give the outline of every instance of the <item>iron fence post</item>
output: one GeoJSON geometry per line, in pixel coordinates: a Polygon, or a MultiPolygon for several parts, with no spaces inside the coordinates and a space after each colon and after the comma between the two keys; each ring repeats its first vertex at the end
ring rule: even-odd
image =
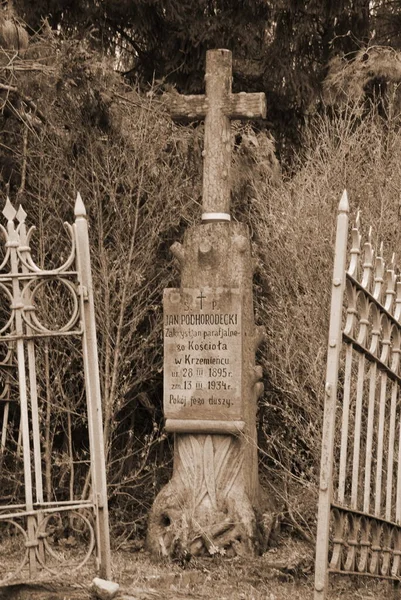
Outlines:
{"type": "Polygon", "coordinates": [[[321,464],[316,551],[315,570],[315,600],[324,600],[327,591],[328,581],[328,573],[327,569],[329,542],[330,514],[332,491],[333,456],[334,444],[335,420],[337,397],[337,385],[338,371],[342,339],[342,308],[345,283],[345,275],[348,229],[348,217],[349,207],[347,193],[343,191],[338,210],[334,265],[333,274],[329,336],[326,377],[324,411],[322,439],[321,464]]]}
{"type": "Polygon", "coordinates": [[[92,493],[97,512],[96,524],[99,542],[98,553],[100,564],[100,575],[108,580],[111,576],[109,527],[108,520],[107,490],[101,397],[99,375],[93,289],[90,261],[88,226],[85,207],[81,197],[78,192],[75,207],[75,223],[74,227],[76,243],[77,268],[80,287],[80,298],[83,322],[83,356],[88,407],[88,424],[91,452],[92,493]]]}
{"type": "MultiPolygon", "coordinates": [[[[26,368],[23,329],[22,311],[24,306],[22,301],[19,280],[19,262],[17,250],[20,244],[19,236],[15,226],[14,220],[17,212],[8,199],[3,213],[7,219],[7,241],[6,245],[10,250],[10,272],[12,279],[12,287],[14,322],[16,341],[20,402],[23,458],[24,470],[25,501],[27,511],[33,511],[32,467],[31,463],[28,397],[26,379],[26,368]]],[[[29,570],[31,576],[36,576],[37,570],[36,553],[35,549],[36,543],[36,516],[27,516],[27,530],[28,536],[27,543],[29,559],[29,570]]]]}

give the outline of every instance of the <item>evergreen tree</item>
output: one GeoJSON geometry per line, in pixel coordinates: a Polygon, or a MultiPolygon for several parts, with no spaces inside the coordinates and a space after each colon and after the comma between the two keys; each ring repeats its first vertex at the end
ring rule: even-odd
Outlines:
{"type": "Polygon", "coordinates": [[[45,17],[52,26],[90,36],[93,42],[119,57],[122,71],[131,79],[142,82],[159,81],[176,86],[180,92],[197,93],[202,90],[206,49],[218,47],[232,49],[234,60],[234,91],[263,91],[267,94],[269,126],[273,131],[280,147],[287,147],[295,142],[306,117],[315,111],[319,101],[321,84],[327,72],[328,61],[334,56],[344,54],[351,58],[372,36],[379,19],[381,37],[388,40],[385,33],[401,14],[401,3],[378,0],[218,0],[49,0],[13,0],[18,14],[36,31],[45,17]]]}

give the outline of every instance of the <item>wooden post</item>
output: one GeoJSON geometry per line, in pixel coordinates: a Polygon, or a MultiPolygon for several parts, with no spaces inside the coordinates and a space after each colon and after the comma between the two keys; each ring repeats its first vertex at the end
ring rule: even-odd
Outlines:
{"type": "Polygon", "coordinates": [[[170,113],[173,119],[194,121],[205,119],[205,128],[203,176],[203,203],[202,220],[207,222],[219,220],[230,221],[230,191],[231,151],[232,145],[230,119],[247,119],[266,118],[266,103],[264,93],[246,93],[232,94],[231,90],[232,70],[232,55],[230,51],[222,49],[208,51],[206,55],[206,69],[205,80],[206,94],[193,96],[176,95],[171,99],[170,108],[170,113]]]}
{"type": "Polygon", "coordinates": [[[92,279],[90,261],[88,227],[85,208],[81,197],[78,192],[75,207],[75,227],[76,252],[78,267],[78,274],[80,285],[81,311],[84,320],[83,327],[84,331],[83,340],[83,354],[88,413],[88,425],[90,445],[92,486],[92,493],[97,515],[96,523],[97,531],[97,540],[99,541],[98,554],[100,565],[99,573],[104,579],[109,579],[111,575],[111,562],[108,517],[107,489],[103,432],[101,399],[98,362],[96,331],[92,279]]]}
{"type": "Polygon", "coordinates": [[[172,250],[181,263],[181,288],[164,290],[164,407],[167,430],[175,433],[174,476],[156,498],[149,520],[148,545],[153,554],[178,558],[188,555],[220,553],[227,556],[253,554],[257,546],[257,518],[259,495],[257,460],[256,418],[257,399],[263,390],[261,367],[255,366],[255,350],[263,338],[263,330],[254,324],[252,287],[253,265],[248,228],[244,224],[230,222],[230,192],[231,140],[230,119],[257,118],[265,116],[266,110],[264,94],[231,94],[231,53],[227,50],[210,50],[206,59],[206,94],[199,96],[174,96],[171,101],[171,114],[173,118],[190,120],[205,119],[202,225],[195,226],[186,232],[183,246],[174,243],[172,250]]]}

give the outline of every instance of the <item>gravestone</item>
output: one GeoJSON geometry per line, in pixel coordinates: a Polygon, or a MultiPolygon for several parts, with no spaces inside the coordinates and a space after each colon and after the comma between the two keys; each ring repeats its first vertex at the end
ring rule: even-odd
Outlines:
{"type": "Polygon", "coordinates": [[[167,431],[187,431],[194,427],[198,433],[202,427],[205,432],[223,430],[233,433],[244,429],[241,387],[242,345],[242,319],[241,300],[237,288],[214,288],[206,287],[200,290],[196,289],[164,290],[164,410],[167,431]]]}
{"type": "Polygon", "coordinates": [[[176,119],[205,120],[202,223],[186,231],[183,244],[175,243],[171,248],[181,265],[181,287],[176,289],[166,289],[164,295],[164,409],[167,431],[174,433],[174,468],[172,478],[155,499],[149,519],[148,546],[153,554],[177,558],[192,555],[221,553],[229,556],[253,554],[256,548],[259,489],[257,461],[256,418],[257,400],[263,390],[261,367],[255,365],[255,352],[264,335],[263,328],[254,326],[252,280],[254,264],[251,254],[249,231],[246,225],[230,221],[230,173],[232,140],[230,119],[264,118],[266,110],[264,94],[231,93],[232,65],[231,53],[227,50],[210,50],[206,58],[206,94],[198,96],[175,95],[170,104],[171,116],[176,119]]]}

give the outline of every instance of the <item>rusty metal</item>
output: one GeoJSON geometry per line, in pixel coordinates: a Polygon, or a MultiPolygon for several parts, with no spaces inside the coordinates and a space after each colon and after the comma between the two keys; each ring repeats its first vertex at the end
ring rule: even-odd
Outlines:
{"type": "Polygon", "coordinates": [[[401,278],[396,273],[393,256],[386,269],[382,244],[375,253],[372,244],[371,228],[363,245],[359,214],[352,229],[348,268],[346,267],[348,234],[348,203],[345,191],[339,206],[337,229],[326,378],[326,387],[321,464],[315,576],[315,600],[324,600],[327,596],[330,573],[343,574],[355,574],[398,581],[401,577],[401,378],[400,365],[401,343],[401,278]]]}
{"type": "Polygon", "coordinates": [[[110,549],[108,523],[107,496],[100,388],[88,232],[85,208],[79,193],[75,205],[75,224],[64,224],[70,241],[68,256],[61,266],[48,270],[38,266],[32,256],[30,244],[34,228],[26,229],[26,214],[22,207],[15,209],[8,199],[3,211],[8,226],[0,225],[0,233],[4,241],[3,259],[0,265],[1,321],[0,326],[0,414],[2,419],[0,445],[0,476],[4,477],[6,465],[10,472],[21,473],[22,481],[16,481],[8,498],[0,493],[0,585],[57,576],[79,569],[93,559],[94,566],[104,578],[110,577],[110,549]],[[87,416],[73,410],[74,397],[61,390],[60,374],[57,370],[49,371],[49,345],[52,340],[70,344],[63,355],[67,363],[75,361],[72,377],[82,382],[86,397],[87,416]],[[74,456],[72,418],[76,419],[75,429],[85,438],[83,423],[87,429],[88,449],[83,456],[74,456]],[[49,438],[58,434],[70,444],[67,450],[60,450],[54,467],[49,464],[51,449],[49,438]],[[69,477],[69,497],[59,490],[49,488],[51,468],[60,472],[60,482],[69,477]],[[57,313],[59,301],[70,308],[65,322],[58,322],[55,316],[49,326],[47,311],[57,313]],[[38,308],[49,284],[54,286],[60,297],[53,291],[45,312],[38,308]],[[46,373],[48,383],[51,376],[52,390],[46,389],[38,376],[41,370],[46,373]],[[78,478],[74,472],[79,464],[81,470],[78,478]],[[76,347],[78,351],[77,358],[70,354],[76,347]],[[67,398],[65,406],[59,404],[62,397],[67,398]],[[54,415],[67,414],[65,421],[54,415]],[[40,359],[44,348],[45,359],[40,359]],[[80,361],[80,372],[76,373],[80,361]]]}

